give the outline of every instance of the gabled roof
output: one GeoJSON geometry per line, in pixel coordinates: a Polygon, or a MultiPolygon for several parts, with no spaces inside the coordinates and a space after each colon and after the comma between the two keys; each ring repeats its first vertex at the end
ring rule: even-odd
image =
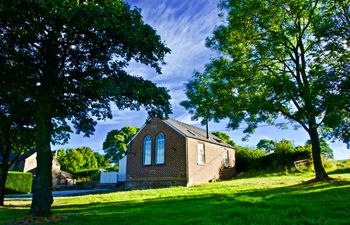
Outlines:
{"type": "Polygon", "coordinates": [[[209,138],[207,138],[207,134],[206,130],[187,124],[176,120],[170,119],[162,120],[162,121],[179,133],[186,137],[188,137],[208,142],[222,146],[233,149],[233,147],[222,140],[213,134],[209,132],[209,138]]]}

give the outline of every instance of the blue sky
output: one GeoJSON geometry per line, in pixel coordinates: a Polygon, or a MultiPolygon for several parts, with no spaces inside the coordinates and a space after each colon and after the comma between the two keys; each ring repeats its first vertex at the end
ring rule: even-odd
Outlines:
{"type": "MultiPolygon", "coordinates": [[[[194,0],[186,1],[164,0],[126,0],[133,7],[135,6],[141,9],[144,21],[149,24],[155,29],[172,52],[166,56],[165,60],[167,64],[162,67],[163,75],[157,75],[154,69],[135,63],[130,63],[129,68],[127,70],[130,74],[139,75],[156,83],[160,86],[167,87],[170,91],[173,113],[170,117],[193,125],[200,126],[199,122],[195,121],[191,121],[191,117],[184,108],[179,105],[180,102],[186,99],[185,92],[185,83],[190,80],[194,70],[202,71],[205,64],[209,62],[211,57],[215,57],[216,53],[205,47],[205,41],[206,37],[210,36],[216,26],[224,22],[218,16],[219,12],[217,8],[218,1],[214,0],[194,0]]],[[[53,149],[86,146],[90,147],[94,150],[102,153],[102,145],[107,133],[114,129],[119,129],[125,126],[142,126],[147,118],[147,114],[144,110],[138,111],[131,111],[127,110],[121,111],[113,108],[113,119],[99,122],[96,128],[95,134],[89,138],[85,138],[81,135],[71,135],[71,140],[67,145],[61,146],[53,146],[53,149]]],[[[211,122],[209,126],[210,131],[223,131],[229,134],[234,141],[239,144],[245,146],[255,146],[260,139],[267,139],[278,140],[285,139],[292,140],[295,145],[303,145],[308,138],[307,133],[301,129],[297,130],[291,129],[281,130],[274,127],[261,127],[252,135],[247,142],[242,142],[242,128],[235,131],[227,131],[225,120],[218,124],[211,122]]],[[[329,145],[334,149],[335,159],[350,159],[350,152],[343,143],[336,142],[329,145]]]]}

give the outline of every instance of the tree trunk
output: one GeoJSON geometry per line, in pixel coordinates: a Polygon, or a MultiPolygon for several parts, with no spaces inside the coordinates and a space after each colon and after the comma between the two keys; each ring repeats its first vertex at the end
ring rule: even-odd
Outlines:
{"type": "Polygon", "coordinates": [[[0,175],[0,206],[4,206],[5,190],[5,186],[7,178],[9,166],[8,165],[8,156],[4,156],[6,157],[3,157],[3,161],[1,166],[0,175]]]}
{"type": "Polygon", "coordinates": [[[36,216],[47,216],[51,215],[51,206],[53,202],[52,189],[52,155],[50,145],[52,126],[51,119],[49,115],[50,108],[47,99],[41,95],[42,99],[38,101],[36,116],[35,140],[37,152],[37,163],[36,174],[33,181],[33,193],[31,209],[30,214],[36,216]]]}
{"type": "Polygon", "coordinates": [[[320,141],[318,132],[316,126],[313,124],[310,125],[309,135],[311,140],[312,148],[312,154],[313,162],[315,173],[316,175],[315,180],[325,180],[329,179],[329,178],[323,166],[321,156],[320,141]]]}

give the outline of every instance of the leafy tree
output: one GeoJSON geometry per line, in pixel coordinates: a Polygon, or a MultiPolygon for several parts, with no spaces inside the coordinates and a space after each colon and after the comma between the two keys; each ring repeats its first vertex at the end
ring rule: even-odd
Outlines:
{"type": "Polygon", "coordinates": [[[12,165],[16,163],[20,156],[28,152],[34,146],[33,127],[27,125],[33,123],[32,110],[32,106],[25,98],[25,91],[19,88],[16,77],[14,78],[15,82],[8,86],[8,82],[9,77],[5,76],[7,72],[4,66],[4,61],[0,59],[0,155],[1,161],[0,170],[0,206],[4,205],[5,186],[9,169],[12,165]]]}
{"type": "MultiPolygon", "coordinates": [[[[80,147],[78,148],[71,148],[66,150],[62,149],[58,150],[57,153],[57,159],[60,163],[61,165],[61,169],[70,173],[74,174],[79,171],[84,170],[96,169],[100,168],[99,160],[104,159],[105,158],[101,155],[93,151],[91,148],[87,147],[80,147]]],[[[104,160],[103,160],[102,165],[106,165],[104,160]]]]}
{"type": "Polygon", "coordinates": [[[113,130],[107,133],[107,135],[105,140],[103,144],[103,149],[105,153],[106,158],[107,158],[113,163],[118,163],[119,161],[124,155],[127,149],[127,145],[135,135],[140,129],[141,128],[128,126],[118,130],[113,130]]]}
{"type": "Polygon", "coordinates": [[[189,99],[181,103],[197,118],[211,119],[218,120],[226,118],[230,121],[228,126],[234,129],[238,127],[243,120],[247,124],[246,133],[253,133],[259,123],[273,124],[276,118],[284,117],[296,126],[305,129],[309,135],[312,146],[312,155],[316,180],[329,179],[321,161],[320,137],[338,138],[348,143],[350,139],[345,138],[349,128],[350,98],[344,98],[343,94],[348,96],[349,78],[349,47],[346,40],[349,36],[340,35],[338,31],[349,28],[339,22],[343,18],[348,18],[348,11],[334,9],[333,4],[350,6],[345,0],[333,1],[311,1],[307,0],[293,1],[269,1],[263,0],[251,1],[223,0],[221,6],[227,13],[227,23],[217,28],[214,32],[214,36],[207,41],[208,46],[222,53],[218,58],[214,59],[206,67],[203,73],[195,72],[193,78],[187,85],[186,93],[189,99]],[[336,31],[331,32],[333,23],[340,23],[336,26],[336,31]],[[338,17],[332,19],[334,12],[338,17]],[[206,99],[211,99],[209,105],[206,99]]]}
{"type": "Polygon", "coordinates": [[[94,155],[97,161],[98,167],[99,168],[108,168],[110,167],[110,163],[108,158],[107,158],[103,155],[99,154],[98,152],[94,152],[94,155]]]}
{"type": "Polygon", "coordinates": [[[237,146],[237,144],[232,140],[231,140],[230,136],[225,133],[217,131],[218,132],[211,132],[223,141],[230,145],[234,148],[238,147],[237,146]]]}
{"type": "Polygon", "coordinates": [[[333,106],[332,110],[326,111],[328,116],[324,120],[326,126],[322,127],[322,131],[325,137],[329,139],[336,138],[343,141],[350,147],[350,115],[349,111],[350,105],[350,79],[349,75],[350,65],[350,53],[349,49],[350,31],[350,2],[345,0],[322,0],[321,2],[323,10],[318,19],[323,22],[317,23],[315,29],[317,38],[324,48],[319,50],[321,56],[316,60],[323,65],[322,69],[328,74],[328,82],[332,84],[331,96],[329,100],[331,105],[333,106]]]}
{"type": "Polygon", "coordinates": [[[282,154],[291,153],[295,151],[295,148],[292,142],[288,140],[281,140],[281,141],[274,143],[274,153],[278,154],[282,154]]]}
{"type": "Polygon", "coordinates": [[[264,151],[265,152],[269,154],[273,152],[274,151],[275,143],[273,140],[263,139],[262,139],[257,143],[256,147],[259,149],[264,151]]]}
{"type": "MultiPolygon", "coordinates": [[[[327,142],[323,139],[320,139],[320,141],[321,155],[326,159],[334,159],[333,149],[331,149],[327,142]]],[[[309,139],[305,144],[305,146],[311,145],[311,141],[309,139]]]]}
{"type": "MultiPolygon", "coordinates": [[[[110,103],[114,102],[119,109],[129,108],[136,111],[142,106],[148,111],[150,116],[157,115],[161,117],[171,112],[169,101],[170,97],[166,88],[159,88],[153,83],[136,76],[129,75],[125,69],[131,60],[153,67],[157,73],[161,73],[160,66],[166,53],[170,51],[151,27],[143,22],[139,9],[132,9],[122,0],[108,1],[97,1],[89,0],[79,1],[67,0],[63,1],[59,0],[38,1],[20,0],[20,1],[3,1],[0,13],[0,53],[2,74],[5,78],[3,85],[11,88],[10,93],[14,93],[18,90],[22,90],[26,95],[23,99],[32,105],[33,112],[29,114],[33,119],[35,146],[37,150],[37,173],[33,183],[33,195],[30,213],[37,216],[46,216],[51,214],[51,205],[53,201],[51,190],[52,185],[51,172],[52,156],[49,142],[62,141],[67,141],[72,130],[70,124],[74,126],[78,134],[82,132],[87,136],[93,133],[96,120],[112,117],[110,103]]],[[[20,109],[22,101],[14,100],[20,109]]]]}
{"type": "Polygon", "coordinates": [[[0,125],[0,152],[2,161],[0,166],[0,206],[4,205],[5,190],[5,186],[8,174],[9,168],[13,165],[18,161],[19,157],[25,154],[32,148],[34,144],[33,139],[32,130],[27,128],[21,127],[7,127],[7,121],[0,125]]]}

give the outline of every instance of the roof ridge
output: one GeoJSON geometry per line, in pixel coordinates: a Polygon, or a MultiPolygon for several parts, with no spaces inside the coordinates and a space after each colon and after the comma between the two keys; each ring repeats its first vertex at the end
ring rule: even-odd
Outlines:
{"type": "MultiPolygon", "coordinates": [[[[182,124],[186,125],[187,126],[192,127],[203,131],[207,131],[205,129],[192,125],[186,123],[178,120],[169,118],[169,119],[179,123],[182,124]]],[[[209,133],[211,133],[210,131],[209,133]]]]}

